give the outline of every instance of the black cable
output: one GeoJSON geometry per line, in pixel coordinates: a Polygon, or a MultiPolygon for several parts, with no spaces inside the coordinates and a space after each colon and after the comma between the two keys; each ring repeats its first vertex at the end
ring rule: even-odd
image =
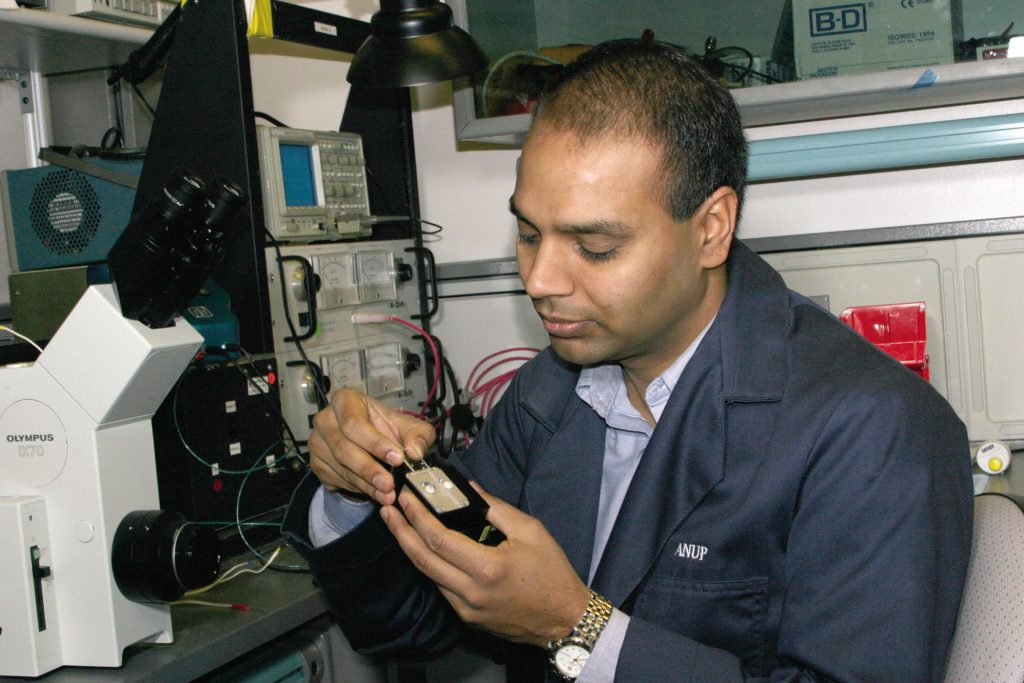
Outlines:
{"type": "Polygon", "coordinates": [[[750,51],[739,46],[726,46],[709,51],[699,59],[711,73],[722,72],[727,68],[735,72],[740,72],[731,79],[735,82],[741,82],[749,76],[754,76],[768,83],[780,83],[786,81],[753,69],[754,56],[750,51]],[[723,61],[722,57],[730,53],[738,53],[746,58],[747,62],[746,66],[739,66],[723,61]]]}
{"type": "Polygon", "coordinates": [[[436,223],[417,217],[411,217],[410,220],[418,222],[418,223],[432,226],[438,229],[431,231],[424,231],[421,226],[420,230],[421,234],[431,236],[440,234],[444,229],[443,225],[436,223]]]}
{"type": "MultiPolygon", "coordinates": [[[[385,214],[392,215],[399,213],[393,210],[387,199],[387,194],[371,168],[368,165],[364,167],[368,179],[373,182],[384,204],[385,214]]],[[[414,216],[404,216],[399,220],[406,220],[415,222],[422,225],[429,225],[438,229],[428,232],[422,230],[422,226],[418,229],[422,235],[436,235],[443,231],[443,225],[436,223],[414,216]]]]}
{"type": "Polygon", "coordinates": [[[117,126],[112,126],[106,130],[101,139],[100,150],[105,152],[124,147],[124,139],[121,129],[117,126]],[[111,133],[114,135],[114,139],[110,140],[111,133]]]}
{"type": "Polygon", "coordinates": [[[290,128],[288,125],[282,122],[278,119],[264,112],[260,111],[254,111],[253,113],[255,118],[261,118],[271,123],[276,126],[284,128],[290,128]]]}
{"type": "Polygon", "coordinates": [[[114,67],[112,73],[107,80],[107,84],[112,84],[122,79],[134,84],[140,83],[148,79],[165,60],[172,46],[177,26],[185,9],[185,5],[175,2],[175,7],[171,12],[150,36],[146,43],[132,51],[125,63],[114,67]]]}
{"type": "MultiPolygon", "coordinates": [[[[453,403],[453,408],[461,403],[461,394],[454,371],[450,363],[446,357],[442,357],[443,369],[452,387],[453,403]]],[[[445,410],[443,414],[446,422],[452,423],[452,431],[451,442],[448,451],[448,455],[456,450],[459,430],[448,416],[445,410]]],[[[442,428],[439,440],[443,440],[443,428],[444,422],[442,422],[442,428]]]]}
{"type": "Polygon", "coordinates": [[[145,158],[146,148],[121,148],[119,149],[101,149],[93,156],[98,156],[105,159],[120,160],[142,160],[145,158]]]}
{"type": "Polygon", "coordinates": [[[135,83],[131,83],[131,86],[134,93],[139,99],[152,117],[155,118],[156,115],[155,110],[150,104],[135,83]]]}
{"type": "Polygon", "coordinates": [[[330,403],[329,398],[325,393],[318,379],[322,374],[314,370],[312,363],[309,359],[300,341],[299,336],[292,320],[285,281],[286,278],[283,265],[283,257],[279,242],[268,229],[264,228],[265,233],[274,249],[277,260],[284,317],[292,336],[292,340],[307,369],[313,378],[318,395],[323,401],[325,407],[330,403]]]}
{"type": "Polygon", "coordinates": [[[707,51],[702,60],[708,68],[713,74],[718,70],[723,71],[727,67],[735,69],[742,68],[743,70],[738,77],[734,79],[737,82],[742,82],[745,77],[749,74],[753,66],[754,57],[752,53],[744,48],[737,46],[728,46],[707,51]],[[721,58],[731,53],[738,53],[746,58],[747,62],[746,67],[737,67],[722,60],[721,58]]]}
{"type": "Polygon", "coordinates": [[[442,358],[443,368],[451,384],[453,397],[455,402],[460,402],[461,396],[461,390],[458,385],[454,371],[448,359],[442,354],[442,358]]]}
{"type": "MultiPolygon", "coordinates": [[[[437,437],[436,441],[441,458],[447,458],[455,449],[459,431],[454,422],[449,416],[444,404],[444,400],[447,396],[447,387],[444,394],[432,401],[436,407],[438,418],[436,423],[437,437]],[[451,446],[445,446],[445,432],[449,422],[452,426],[451,446]]],[[[453,403],[453,407],[461,405],[461,392],[453,368],[443,352],[440,340],[436,336],[431,335],[437,344],[439,353],[441,357],[442,377],[439,386],[446,386],[450,383],[453,403]]]]}
{"type": "Polygon", "coordinates": [[[445,358],[442,343],[436,335],[430,334],[438,353],[439,359],[428,358],[431,367],[440,367],[440,372],[437,383],[437,390],[429,405],[423,404],[422,409],[422,414],[429,419],[436,417],[436,428],[438,435],[436,441],[441,457],[447,457],[443,443],[443,434],[445,422],[447,418],[444,403],[447,397],[447,383],[443,367],[447,362],[445,358]]]}
{"type": "MultiPolygon", "coordinates": [[[[123,112],[121,98],[121,86],[119,80],[110,86],[113,92],[115,122],[115,127],[119,134],[120,144],[117,146],[123,146],[123,135],[124,127],[123,112]]],[[[104,142],[106,139],[106,133],[101,140],[101,147],[105,147],[104,142]]]]}
{"type": "Polygon", "coordinates": [[[387,198],[387,194],[384,190],[383,186],[371,169],[367,164],[365,167],[366,174],[370,181],[374,183],[384,205],[385,211],[388,214],[397,214],[398,212],[392,210],[387,198]]]}

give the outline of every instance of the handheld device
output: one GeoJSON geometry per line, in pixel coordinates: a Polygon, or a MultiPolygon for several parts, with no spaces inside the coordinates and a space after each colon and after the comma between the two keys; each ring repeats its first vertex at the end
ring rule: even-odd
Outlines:
{"type": "Polygon", "coordinates": [[[431,465],[423,461],[415,462],[405,459],[404,483],[446,527],[458,531],[483,544],[495,546],[505,540],[504,534],[489,523],[486,518],[489,506],[456,468],[447,464],[431,465]]]}

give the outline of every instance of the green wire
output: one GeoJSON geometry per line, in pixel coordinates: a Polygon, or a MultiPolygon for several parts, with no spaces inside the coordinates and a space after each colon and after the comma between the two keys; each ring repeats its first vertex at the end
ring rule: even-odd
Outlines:
{"type": "MultiPolygon", "coordinates": [[[[248,549],[264,564],[267,564],[267,559],[257,550],[250,544],[243,531],[240,512],[240,506],[244,487],[251,473],[260,469],[255,466],[276,444],[276,442],[262,454],[253,467],[248,470],[239,485],[238,494],[236,498],[236,522],[238,526],[239,536],[248,549]]],[[[286,565],[277,565],[276,568],[284,570],[297,571],[309,571],[308,566],[286,565]]],[[[285,456],[275,459],[271,465],[275,465],[286,457],[285,456]]]]}

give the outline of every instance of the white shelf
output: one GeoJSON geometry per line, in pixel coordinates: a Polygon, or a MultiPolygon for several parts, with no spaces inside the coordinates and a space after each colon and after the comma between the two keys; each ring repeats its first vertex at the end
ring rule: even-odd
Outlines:
{"type": "Polygon", "coordinates": [[[131,51],[146,41],[151,34],[151,30],[115,23],[59,14],[42,10],[16,8],[12,9],[0,9],[0,69],[19,71],[37,71],[44,75],[97,68],[123,63],[131,51]]]}
{"type": "MultiPolygon", "coordinates": [[[[922,79],[925,68],[907,69],[878,73],[818,79],[734,90],[734,94],[746,127],[926,108],[1018,98],[1024,93],[1024,58],[929,66],[934,77],[922,79]]],[[[513,145],[521,144],[530,120],[528,115],[487,118],[476,118],[473,112],[473,94],[469,86],[455,91],[455,114],[457,139],[513,145]]]]}
{"type": "Polygon", "coordinates": [[[1002,59],[983,62],[969,62],[903,69],[877,73],[818,79],[735,90],[733,93],[747,127],[786,122],[824,119],[837,117],[1017,98],[1024,92],[1024,59],[1002,59]]]}

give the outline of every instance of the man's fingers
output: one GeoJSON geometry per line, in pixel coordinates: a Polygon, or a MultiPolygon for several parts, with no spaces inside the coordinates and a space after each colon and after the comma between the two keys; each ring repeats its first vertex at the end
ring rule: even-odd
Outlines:
{"type": "Polygon", "coordinates": [[[394,506],[385,506],[381,508],[381,515],[392,534],[415,567],[441,587],[457,593],[467,585],[468,581],[465,572],[449,562],[437,551],[445,545],[438,539],[446,533],[462,535],[448,530],[410,494],[405,493],[398,498],[401,510],[394,506]],[[420,528],[415,528],[412,521],[407,516],[417,519],[420,528]]]}
{"type": "Polygon", "coordinates": [[[330,456],[330,450],[327,444],[318,431],[312,431],[307,442],[310,455],[310,466],[323,485],[338,488],[343,487],[345,482],[342,476],[343,467],[340,462],[330,456]]]}
{"type": "Polygon", "coordinates": [[[353,461],[345,454],[346,446],[336,453],[329,449],[322,435],[316,431],[312,431],[307,442],[309,448],[311,468],[324,486],[345,489],[371,495],[376,486],[373,482],[390,484],[383,489],[388,490],[393,487],[393,481],[385,468],[372,458],[364,454],[357,454],[353,461]]]}
{"type": "Polygon", "coordinates": [[[510,504],[488,493],[475,481],[470,481],[471,486],[480,494],[489,507],[487,519],[492,525],[509,537],[521,524],[533,524],[536,520],[510,504]]]}
{"type": "Polygon", "coordinates": [[[319,412],[314,420],[316,430],[331,435],[331,446],[333,450],[340,450],[347,441],[379,459],[383,459],[388,452],[401,451],[404,447],[400,442],[401,434],[399,430],[392,422],[392,418],[400,414],[390,414],[361,394],[347,390],[338,390],[332,397],[329,409],[319,412]]]}
{"type": "Polygon", "coordinates": [[[385,408],[376,404],[371,404],[370,409],[371,419],[375,425],[379,425],[382,432],[389,434],[394,442],[401,444],[398,450],[403,458],[408,457],[415,460],[421,460],[425,455],[430,444],[434,442],[436,435],[434,428],[427,422],[414,416],[385,408]]]}
{"type": "Polygon", "coordinates": [[[446,562],[475,577],[478,581],[484,580],[492,574],[495,568],[493,553],[495,549],[477,542],[462,532],[449,529],[429,511],[425,505],[411,492],[403,492],[398,502],[409,522],[431,551],[446,562]]]}

